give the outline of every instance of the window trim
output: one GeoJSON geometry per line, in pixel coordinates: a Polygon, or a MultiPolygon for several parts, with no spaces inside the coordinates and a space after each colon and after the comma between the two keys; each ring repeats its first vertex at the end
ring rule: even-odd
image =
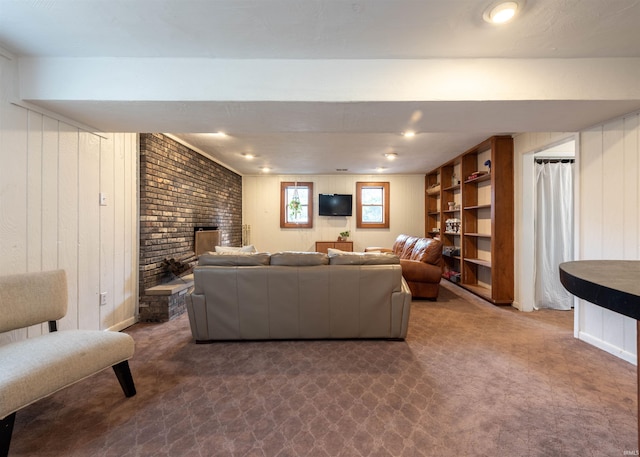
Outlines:
{"type": "Polygon", "coordinates": [[[314,196],[313,191],[313,182],[299,182],[281,182],[280,197],[280,228],[313,228],[313,200],[314,196]],[[307,207],[308,213],[308,223],[295,223],[287,221],[286,196],[286,191],[288,187],[306,187],[308,192],[308,203],[307,207]]]}
{"type": "Polygon", "coordinates": [[[356,219],[357,228],[390,228],[390,223],[389,211],[390,203],[390,182],[356,182],[356,219]],[[368,187],[374,187],[378,188],[382,187],[383,191],[383,201],[382,205],[383,215],[383,223],[364,223],[362,220],[363,208],[362,199],[362,190],[368,187]]]}

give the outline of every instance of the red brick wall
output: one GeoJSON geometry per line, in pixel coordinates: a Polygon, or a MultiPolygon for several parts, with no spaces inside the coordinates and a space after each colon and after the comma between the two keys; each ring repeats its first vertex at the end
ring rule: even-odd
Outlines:
{"type": "Polygon", "coordinates": [[[233,172],[164,135],[140,133],[140,296],[144,295],[145,289],[162,283],[166,275],[161,262],[166,258],[180,258],[194,252],[194,226],[218,226],[221,231],[221,245],[240,246],[242,233],[242,177],[233,172]]]}

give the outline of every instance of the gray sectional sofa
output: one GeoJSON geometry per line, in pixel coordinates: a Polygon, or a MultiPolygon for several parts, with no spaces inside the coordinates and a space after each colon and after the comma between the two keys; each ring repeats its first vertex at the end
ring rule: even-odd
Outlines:
{"type": "Polygon", "coordinates": [[[207,254],[199,256],[199,264],[194,269],[194,287],[188,292],[187,310],[193,336],[197,343],[222,340],[239,340],[369,338],[402,339],[406,337],[411,301],[411,293],[403,277],[399,259],[396,255],[383,254],[334,252],[331,256],[315,252],[282,252],[274,254],[260,253],[246,255],[223,255],[207,254]]]}

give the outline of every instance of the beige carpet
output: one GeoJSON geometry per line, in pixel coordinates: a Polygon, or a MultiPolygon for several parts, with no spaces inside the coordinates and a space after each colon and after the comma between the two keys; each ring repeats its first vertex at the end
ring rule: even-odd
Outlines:
{"type": "Polygon", "coordinates": [[[620,456],[637,450],[636,367],[572,338],[573,312],[547,311],[523,314],[511,308],[496,308],[480,300],[459,298],[451,285],[442,290],[439,302],[414,301],[407,341],[302,341],[192,344],[186,315],[166,324],[138,324],[127,331],[136,339],[137,349],[131,366],[139,395],[125,399],[110,369],[18,412],[10,456],[432,456],[620,456]]]}

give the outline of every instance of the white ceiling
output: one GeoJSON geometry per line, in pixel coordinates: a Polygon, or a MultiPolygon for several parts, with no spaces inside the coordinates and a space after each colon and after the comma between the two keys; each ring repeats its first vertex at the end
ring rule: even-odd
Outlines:
{"type": "Polygon", "coordinates": [[[640,0],[527,0],[517,21],[498,28],[482,22],[482,13],[491,0],[360,0],[223,0],[120,0],[0,0],[0,45],[20,61],[20,98],[102,131],[170,132],[242,174],[255,174],[263,164],[280,174],[335,173],[337,168],[370,175],[380,165],[389,173],[424,173],[493,134],[509,134],[526,131],[575,131],[640,108],[640,0]],[[527,83],[517,71],[494,73],[493,79],[508,89],[491,87],[491,72],[504,67],[504,59],[515,62],[515,68],[534,66],[540,72],[527,83]],[[428,74],[387,77],[407,62],[428,64],[428,74]],[[487,80],[465,80],[463,71],[452,79],[450,69],[465,64],[485,74],[487,80]],[[230,72],[222,80],[202,62],[214,62],[222,68],[237,68],[245,62],[245,71],[230,72]],[[137,62],[168,66],[153,74],[134,71],[137,62]],[[111,65],[98,76],[85,70],[94,63],[111,65]],[[67,71],[60,83],[51,69],[57,63],[67,71]],[[410,141],[399,134],[410,127],[419,133],[410,141]],[[398,160],[385,163],[384,152],[398,152],[398,160]],[[307,65],[306,77],[293,77],[299,65],[307,65]],[[221,139],[205,133],[223,130],[231,136],[221,139]],[[259,156],[247,162],[241,154],[251,152],[259,156]],[[443,96],[441,90],[447,83],[454,86],[443,96]],[[44,81],[56,81],[46,93],[44,81]],[[281,71],[272,72],[274,62],[281,71]]]}

